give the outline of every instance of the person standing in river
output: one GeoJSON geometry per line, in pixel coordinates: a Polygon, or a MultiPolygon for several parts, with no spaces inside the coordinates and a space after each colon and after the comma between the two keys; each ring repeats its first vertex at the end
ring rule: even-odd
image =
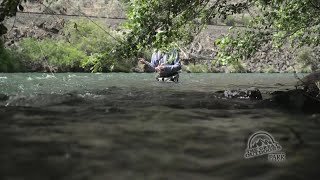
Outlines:
{"type": "Polygon", "coordinates": [[[152,54],[151,61],[150,63],[143,58],[139,58],[139,62],[146,65],[146,70],[149,72],[155,72],[159,73],[159,77],[169,77],[174,75],[178,73],[178,72],[181,68],[180,58],[179,57],[179,52],[178,54],[177,50],[171,50],[173,51],[169,54],[163,53],[160,51],[156,51],[152,54]]]}

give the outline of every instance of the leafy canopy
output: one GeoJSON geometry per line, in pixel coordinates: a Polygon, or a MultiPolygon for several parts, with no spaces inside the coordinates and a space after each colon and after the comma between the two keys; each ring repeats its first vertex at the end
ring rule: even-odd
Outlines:
{"type": "Polygon", "coordinates": [[[218,59],[225,63],[233,62],[237,60],[250,57],[262,47],[270,43],[274,49],[281,48],[284,44],[289,44],[294,48],[298,48],[306,45],[309,46],[318,46],[320,42],[320,2],[317,0],[250,0],[248,2],[248,6],[253,12],[252,17],[254,18],[248,28],[241,30],[237,29],[216,42],[219,48],[218,59]]]}
{"type": "Polygon", "coordinates": [[[247,28],[237,29],[223,38],[216,42],[219,48],[218,59],[226,63],[249,57],[259,50],[260,47],[271,42],[274,48],[278,48],[289,42],[293,46],[313,45],[317,46],[320,42],[320,1],[316,0],[246,0],[240,1],[212,0],[131,0],[128,13],[128,21],[126,25],[130,30],[126,37],[126,41],[129,45],[128,49],[135,54],[146,48],[150,48],[167,49],[172,47],[190,43],[193,39],[212,18],[217,17],[225,18],[229,15],[244,13],[248,13],[252,16],[252,20],[247,28]]]}
{"type": "Polygon", "coordinates": [[[167,50],[177,46],[190,43],[195,35],[200,32],[203,27],[209,20],[217,15],[223,16],[225,17],[233,12],[238,12],[246,5],[242,3],[234,4],[227,2],[227,0],[218,0],[216,1],[208,0],[136,0],[131,0],[127,15],[128,19],[126,26],[130,31],[127,35],[127,42],[132,46],[128,48],[133,52],[139,52],[146,48],[155,48],[165,50],[167,50]]]}

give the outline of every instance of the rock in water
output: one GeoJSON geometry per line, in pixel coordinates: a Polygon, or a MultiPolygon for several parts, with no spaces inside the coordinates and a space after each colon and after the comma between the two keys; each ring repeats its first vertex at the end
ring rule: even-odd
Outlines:
{"type": "Polygon", "coordinates": [[[310,95],[314,97],[315,97],[319,96],[320,80],[320,72],[313,72],[301,79],[300,78],[296,76],[299,80],[299,81],[296,86],[303,86],[305,91],[310,95]]]}
{"type": "Polygon", "coordinates": [[[8,96],[4,94],[0,94],[0,101],[5,101],[9,99],[9,97],[8,96]]]}
{"type": "Polygon", "coordinates": [[[159,76],[160,75],[156,76],[156,80],[162,82],[179,82],[179,73],[176,74],[171,76],[165,77],[161,77],[159,76]]]}
{"type": "Polygon", "coordinates": [[[283,91],[279,91],[272,93],[273,97],[269,99],[266,99],[257,105],[263,108],[280,108],[285,109],[289,111],[295,112],[314,113],[319,113],[320,111],[320,101],[314,97],[310,96],[307,92],[301,89],[297,89],[295,90],[283,91]]]}
{"type": "Polygon", "coordinates": [[[313,72],[301,79],[300,80],[297,85],[307,85],[315,83],[319,81],[320,81],[320,72],[313,72]]]}
{"type": "Polygon", "coordinates": [[[245,89],[229,90],[225,90],[224,92],[224,96],[228,98],[234,98],[247,99],[258,100],[262,100],[262,95],[259,89],[255,88],[248,88],[250,89],[245,89]]]}

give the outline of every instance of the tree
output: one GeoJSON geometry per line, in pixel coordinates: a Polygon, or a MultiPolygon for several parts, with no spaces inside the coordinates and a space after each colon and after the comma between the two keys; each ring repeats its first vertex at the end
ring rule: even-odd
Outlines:
{"type": "Polygon", "coordinates": [[[317,0],[249,0],[246,6],[251,8],[246,10],[248,11],[252,10],[255,13],[251,13],[252,21],[249,27],[241,30],[237,29],[234,33],[231,33],[216,42],[219,48],[218,59],[227,63],[237,60],[250,57],[257,52],[260,48],[269,43],[272,43],[272,47],[276,49],[281,47],[285,44],[289,44],[294,48],[298,48],[306,45],[309,46],[318,46],[320,43],[320,2],[317,0]]]}
{"type": "Polygon", "coordinates": [[[0,36],[6,33],[7,31],[7,29],[2,23],[4,20],[6,16],[14,16],[17,10],[17,7],[19,3],[21,0],[0,0],[0,36]]]}
{"type": "Polygon", "coordinates": [[[145,48],[158,48],[163,49],[174,46],[190,43],[193,39],[212,18],[217,17],[225,18],[229,15],[244,13],[248,13],[252,16],[252,20],[250,24],[247,28],[238,29],[216,42],[219,48],[218,59],[227,63],[240,59],[249,57],[259,50],[260,47],[268,43],[272,42],[274,48],[278,48],[289,42],[294,46],[312,45],[317,46],[320,42],[320,2],[317,0],[245,0],[241,1],[213,0],[161,0],[131,0],[128,15],[129,20],[126,27],[130,29],[126,40],[130,47],[131,52],[135,52],[145,48]]]}
{"type": "Polygon", "coordinates": [[[156,48],[166,50],[184,44],[190,43],[195,35],[199,33],[208,21],[209,22],[213,17],[220,16],[225,17],[230,14],[239,13],[244,9],[246,9],[246,3],[235,3],[225,0],[148,0],[131,0],[127,16],[128,20],[126,27],[131,30],[126,37],[126,43],[131,45],[129,46],[130,52],[136,53],[146,48],[156,48]]]}

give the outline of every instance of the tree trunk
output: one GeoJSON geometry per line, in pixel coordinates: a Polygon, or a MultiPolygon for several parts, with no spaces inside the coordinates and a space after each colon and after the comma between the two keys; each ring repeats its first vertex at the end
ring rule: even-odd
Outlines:
{"type": "Polygon", "coordinates": [[[17,11],[17,7],[20,1],[21,0],[0,0],[0,36],[6,33],[7,32],[7,28],[4,26],[2,22],[3,22],[6,16],[15,16],[15,15],[17,11]]]}

